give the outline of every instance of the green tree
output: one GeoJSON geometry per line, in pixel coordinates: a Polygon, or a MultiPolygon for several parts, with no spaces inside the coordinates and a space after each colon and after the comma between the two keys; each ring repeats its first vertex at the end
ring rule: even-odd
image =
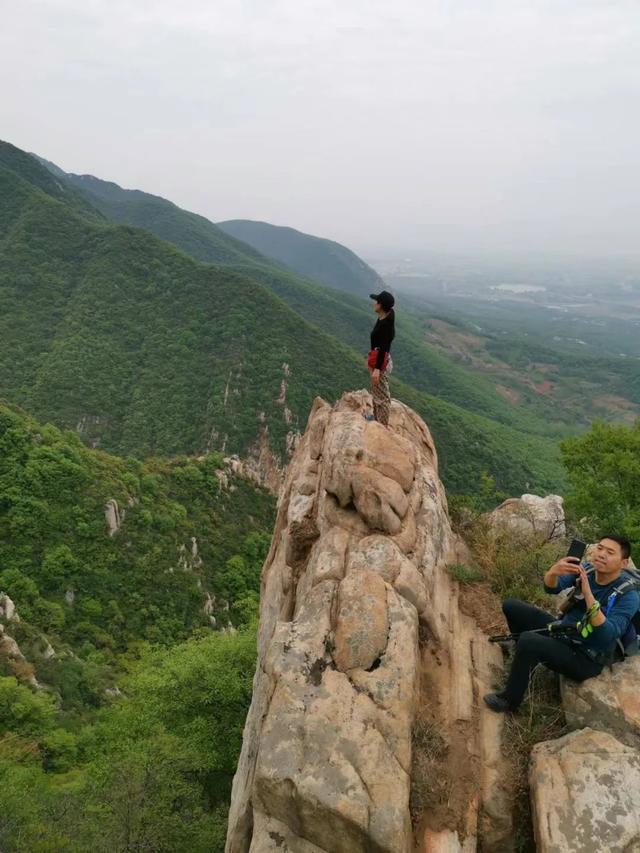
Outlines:
{"type": "Polygon", "coordinates": [[[634,543],[640,543],[640,420],[631,427],[594,423],[590,431],[581,436],[565,440],[561,446],[562,460],[567,470],[570,488],[567,498],[567,509],[578,522],[587,538],[595,538],[608,532],[626,534],[634,543]]]}
{"type": "Polygon", "coordinates": [[[45,552],[41,570],[41,585],[43,589],[57,589],[63,584],[72,584],[80,573],[81,569],[78,561],[67,544],[61,543],[49,548],[45,552]]]}
{"type": "Polygon", "coordinates": [[[49,694],[34,691],[20,684],[12,677],[2,677],[0,681],[0,737],[8,733],[25,737],[32,737],[40,735],[52,728],[55,716],[55,709],[52,698],[49,694]]]}
{"type": "Polygon", "coordinates": [[[45,769],[57,772],[64,772],[69,770],[76,764],[78,748],[77,745],[77,737],[72,733],[63,729],[55,729],[43,738],[43,764],[45,769]]]}

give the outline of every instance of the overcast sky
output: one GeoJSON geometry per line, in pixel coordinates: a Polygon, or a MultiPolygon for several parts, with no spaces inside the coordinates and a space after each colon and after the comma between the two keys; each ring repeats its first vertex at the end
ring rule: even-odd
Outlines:
{"type": "Polygon", "coordinates": [[[390,248],[498,249],[640,256],[640,2],[636,0],[387,0],[0,0],[0,138],[49,158],[68,171],[87,173],[162,195],[213,220],[240,218],[263,219],[339,240],[366,254],[390,248]]]}

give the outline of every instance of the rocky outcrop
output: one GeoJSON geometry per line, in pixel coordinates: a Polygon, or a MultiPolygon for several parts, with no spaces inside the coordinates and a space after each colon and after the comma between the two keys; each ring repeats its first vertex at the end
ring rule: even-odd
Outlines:
{"type": "Polygon", "coordinates": [[[203,563],[202,559],[199,553],[197,538],[193,535],[188,546],[184,543],[178,546],[178,570],[186,572],[192,572],[197,573],[202,569],[203,563]]]}
{"type": "Polygon", "coordinates": [[[605,668],[600,676],[594,679],[590,679],[580,684],[564,679],[561,683],[563,707],[567,723],[573,729],[588,727],[612,733],[620,740],[636,748],[640,747],[640,656],[636,656],[622,662],[614,664],[612,668],[605,668]]]}
{"type": "Polygon", "coordinates": [[[8,671],[12,671],[18,680],[36,689],[42,688],[35,676],[34,659],[48,660],[56,656],[55,650],[45,635],[30,628],[28,638],[22,649],[13,635],[20,626],[21,621],[15,605],[11,598],[5,593],[0,591],[0,669],[6,662],[8,671]]]}
{"type": "Polygon", "coordinates": [[[7,622],[11,621],[15,621],[19,622],[20,620],[13,601],[6,593],[0,591],[0,619],[7,622]]]}
{"type": "Polygon", "coordinates": [[[27,660],[16,640],[7,631],[4,624],[0,623],[0,663],[7,662],[10,668],[18,679],[34,688],[39,688],[40,686],[35,676],[34,669],[27,660]],[[25,667],[20,665],[25,663],[25,667]]]}
{"type": "Polygon", "coordinates": [[[537,853],[638,853],[640,849],[640,809],[637,804],[640,787],[640,754],[632,748],[622,744],[612,735],[587,728],[554,741],[538,744],[533,748],[530,777],[537,853]]]}
{"type": "Polygon", "coordinates": [[[393,402],[389,429],[361,417],[368,394],[346,394],[333,408],[317,398],[281,489],[272,547],[263,568],[257,668],[229,816],[226,853],[261,853],[278,850],[293,853],[395,853],[475,850],[479,840],[491,851],[511,850],[508,794],[500,745],[502,719],[482,707],[479,696],[490,688],[502,657],[458,606],[458,590],[445,568],[457,546],[449,525],[444,491],[437,473],[437,454],[428,429],[416,414],[400,403],[393,402]],[[438,745],[438,765],[430,771],[434,742],[438,745]]]}
{"type": "Polygon", "coordinates": [[[105,506],[105,519],[109,532],[109,536],[114,536],[119,531],[125,516],[125,510],[121,511],[116,500],[114,499],[110,499],[105,506]]]}
{"type": "Polygon", "coordinates": [[[223,461],[224,468],[216,472],[222,488],[234,488],[231,484],[231,477],[240,477],[250,481],[272,493],[277,495],[282,485],[284,473],[279,460],[271,451],[268,438],[268,432],[266,427],[262,427],[256,441],[250,448],[246,459],[242,459],[236,455],[225,457],[223,461]]]}
{"type": "Polygon", "coordinates": [[[549,495],[543,498],[535,495],[525,494],[520,497],[506,500],[488,516],[491,524],[499,530],[504,529],[521,535],[530,536],[534,535],[549,539],[563,538],[566,534],[565,517],[562,497],[555,495],[549,495]]]}
{"type": "Polygon", "coordinates": [[[0,623],[0,655],[10,660],[17,660],[24,661],[25,658],[18,644],[15,639],[5,632],[4,626],[0,623]]]}
{"type": "Polygon", "coordinates": [[[530,777],[534,824],[538,850],[544,853],[587,853],[604,850],[620,853],[640,853],[640,812],[637,795],[640,771],[640,657],[634,657],[605,668],[599,676],[579,684],[561,678],[562,703],[567,725],[576,731],[561,739],[537,745],[533,750],[530,777]]]}

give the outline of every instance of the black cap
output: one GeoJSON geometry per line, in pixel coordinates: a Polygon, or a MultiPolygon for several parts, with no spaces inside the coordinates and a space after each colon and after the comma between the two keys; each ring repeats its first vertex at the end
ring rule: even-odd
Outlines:
{"type": "Polygon", "coordinates": [[[395,302],[394,296],[387,291],[383,291],[378,294],[370,294],[370,298],[378,302],[382,306],[384,310],[388,311],[394,306],[395,302]]]}

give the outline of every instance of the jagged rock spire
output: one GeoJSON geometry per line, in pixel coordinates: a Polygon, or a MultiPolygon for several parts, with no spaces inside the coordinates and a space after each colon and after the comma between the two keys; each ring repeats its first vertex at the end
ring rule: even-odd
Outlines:
{"type": "Polygon", "coordinates": [[[317,398],[306,431],[294,455],[281,492],[272,547],[263,569],[257,669],[230,811],[226,853],[405,853],[416,848],[426,850],[476,850],[476,835],[482,831],[498,851],[510,828],[500,783],[499,719],[479,707],[478,696],[488,687],[490,666],[500,666],[500,657],[458,608],[457,589],[444,569],[456,545],[449,523],[444,490],[438,477],[436,450],[426,425],[407,407],[394,401],[389,429],[361,418],[365,392],[346,394],[333,408],[317,398]],[[445,803],[411,805],[412,771],[412,734],[418,714],[426,713],[447,745],[447,757],[438,773],[444,779],[464,765],[467,779],[445,803]]]}

